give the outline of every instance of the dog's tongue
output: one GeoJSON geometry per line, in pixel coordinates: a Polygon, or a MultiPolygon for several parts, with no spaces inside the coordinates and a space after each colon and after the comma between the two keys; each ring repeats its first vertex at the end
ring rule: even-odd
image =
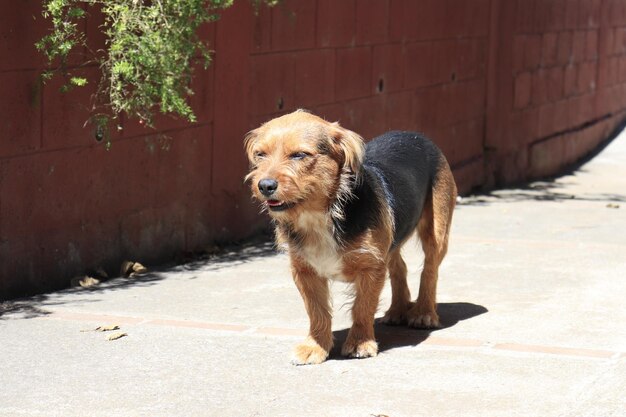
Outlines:
{"type": "Polygon", "coordinates": [[[277,200],[267,200],[267,204],[270,206],[279,206],[283,203],[281,201],[277,200]]]}

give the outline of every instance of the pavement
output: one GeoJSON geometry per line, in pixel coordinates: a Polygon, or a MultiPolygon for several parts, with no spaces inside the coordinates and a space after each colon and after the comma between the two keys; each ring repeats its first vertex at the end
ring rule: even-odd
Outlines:
{"type": "MultiPolygon", "coordinates": [[[[444,327],[433,332],[378,325],[376,330],[381,352],[375,359],[342,359],[338,351],[349,327],[349,290],[343,283],[333,283],[336,349],[322,365],[297,367],[290,364],[291,348],[305,336],[308,322],[300,296],[291,280],[286,255],[275,253],[270,243],[255,243],[222,255],[177,266],[154,268],[142,278],[114,278],[92,289],[73,289],[0,304],[0,416],[437,416],[626,416],[626,175],[626,134],[622,134],[597,156],[571,174],[552,180],[462,199],[455,212],[449,253],[441,269],[437,305],[444,327]],[[111,332],[81,331],[114,324],[127,336],[111,341],[106,339],[111,332]]],[[[407,244],[404,253],[409,269],[411,289],[415,294],[422,260],[418,244],[407,244]]],[[[381,299],[380,317],[389,304],[390,292],[388,284],[381,299]]]]}

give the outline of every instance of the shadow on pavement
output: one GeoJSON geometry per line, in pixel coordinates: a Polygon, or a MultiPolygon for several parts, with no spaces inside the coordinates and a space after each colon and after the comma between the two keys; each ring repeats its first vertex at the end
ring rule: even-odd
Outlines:
{"type": "Polygon", "coordinates": [[[530,200],[537,201],[562,202],[571,200],[603,202],[626,202],[626,194],[610,194],[604,193],[588,194],[570,194],[564,191],[568,184],[563,182],[557,182],[549,180],[538,181],[512,189],[503,189],[484,194],[478,194],[462,198],[458,204],[459,207],[468,206],[482,206],[497,202],[511,203],[530,200]]]}
{"type": "Polygon", "coordinates": [[[471,195],[462,198],[457,207],[470,206],[482,206],[497,202],[504,202],[511,203],[528,200],[558,202],[573,200],[614,203],[626,202],[626,194],[610,194],[602,193],[570,194],[565,191],[569,184],[563,181],[561,177],[587,172],[583,166],[596,157],[626,129],[626,121],[623,121],[610,133],[608,137],[593,150],[577,161],[565,167],[559,172],[552,176],[507,188],[498,187],[494,190],[488,192],[471,195]]]}
{"type": "Polygon", "coordinates": [[[233,245],[222,248],[219,253],[203,255],[195,259],[188,261],[180,266],[187,271],[213,271],[232,266],[243,264],[265,257],[275,255],[279,253],[273,240],[264,237],[242,244],[233,245]]]}
{"type": "MultiPolygon", "coordinates": [[[[215,271],[220,269],[250,262],[266,256],[272,256],[278,253],[273,242],[263,237],[243,244],[224,246],[214,253],[197,256],[184,260],[180,265],[163,265],[153,268],[147,273],[134,278],[115,277],[110,279],[102,280],[101,284],[88,288],[74,287],[46,294],[4,301],[0,301],[0,320],[13,319],[28,319],[40,317],[52,314],[47,308],[61,305],[99,301],[93,295],[133,288],[149,287],[167,278],[169,273],[175,271],[215,271]],[[81,294],[86,297],[77,298],[68,296],[81,294]]],[[[190,275],[187,279],[196,279],[197,275],[190,275]]]]}
{"type": "MultiPolygon", "coordinates": [[[[395,348],[409,346],[416,346],[423,342],[434,332],[454,326],[460,321],[472,318],[489,311],[483,306],[465,302],[459,302],[457,303],[438,303],[437,310],[441,320],[442,327],[435,329],[422,330],[410,328],[403,326],[389,326],[377,322],[375,325],[375,333],[379,348],[379,352],[383,352],[395,348]]],[[[345,359],[341,354],[341,347],[346,339],[349,329],[345,329],[333,332],[335,343],[330,355],[330,360],[338,360],[345,359]]]]}
{"type": "Polygon", "coordinates": [[[98,294],[129,288],[150,286],[165,278],[164,274],[157,272],[150,272],[140,277],[131,279],[127,278],[115,278],[104,281],[101,284],[87,288],[77,287],[70,288],[56,292],[12,300],[0,301],[0,320],[13,319],[28,319],[40,317],[51,314],[50,307],[72,304],[78,304],[99,301],[91,295],[98,294]],[[72,295],[84,295],[84,298],[67,297],[72,295]]]}
{"type": "Polygon", "coordinates": [[[45,310],[41,305],[46,302],[48,297],[45,294],[40,296],[32,297],[27,299],[23,299],[11,301],[6,301],[0,302],[0,320],[11,318],[34,318],[44,316],[50,314],[50,311],[45,310]]]}

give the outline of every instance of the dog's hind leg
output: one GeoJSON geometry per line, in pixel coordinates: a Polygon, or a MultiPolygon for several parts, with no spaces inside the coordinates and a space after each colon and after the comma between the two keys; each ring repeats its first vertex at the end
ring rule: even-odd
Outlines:
{"type": "Polygon", "coordinates": [[[408,323],[410,327],[431,328],[440,326],[439,320],[436,310],[436,293],[439,267],[447,251],[449,234],[453,212],[456,201],[457,192],[453,177],[447,162],[442,158],[435,181],[427,199],[417,227],[425,257],[420,282],[419,294],[415,303],[408,312],[408,323]]]}
{"type": "Polygon", "coordinates": [[[407,320],[407,312],[411,306],[410,291],[407,282],[407,267],[401,255],[399,247],[389,254],[387,265],[391,282],[392,296],[391,306],[379,322],[390,325],[406,324],[407,320]]]}

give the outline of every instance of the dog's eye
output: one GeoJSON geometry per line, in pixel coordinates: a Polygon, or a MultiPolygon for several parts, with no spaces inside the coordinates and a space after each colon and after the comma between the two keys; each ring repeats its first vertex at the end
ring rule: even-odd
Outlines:
{"type": "Polygon", "coordinates": [[[309,156],[309,154],[305,152],[294,152],[296,153],[292,153],[289,157],[293,160],[301,160],[309,156]]]}
{"type": "Polygon", "coordinates": [[[261,159],[266,157],[266,154],[267,153],[258,151],[254,153],[254,157],[257,159],[261,159]]]}

